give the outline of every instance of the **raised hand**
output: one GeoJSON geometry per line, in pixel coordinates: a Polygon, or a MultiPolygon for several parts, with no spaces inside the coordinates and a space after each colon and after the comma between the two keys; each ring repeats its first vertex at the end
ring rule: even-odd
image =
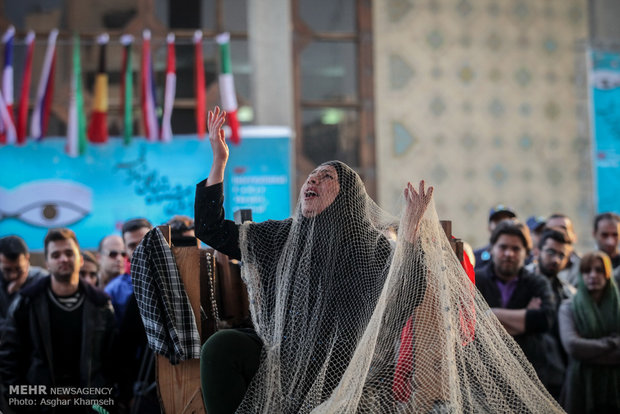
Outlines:
{"type": "Polygon", "coordinates": [[[425,185],[424,180],[420,180],[419,187],[418,192],[409,181],[404,190],[404,194],[406,203],[406,207],[403,219],[402,225],[405,239],[409,242],[413,244],[415,241],[419,225],[426,210],[431,201],[433,192],[433,187],[431,186],[425,192],[425,185]]]}
{"type": "Polygon", "coordinates": [[[224,130],[222,128],[226,118],[226,112],[221,110],[216,106],[213,111],[208,111],[208,128],[210,144],[212,149],[213,157],[213,163],[206,184],[208,186],[222,182],[224,177],[224,172],[229,155],[229,150],[225,138],[224,130]]]}

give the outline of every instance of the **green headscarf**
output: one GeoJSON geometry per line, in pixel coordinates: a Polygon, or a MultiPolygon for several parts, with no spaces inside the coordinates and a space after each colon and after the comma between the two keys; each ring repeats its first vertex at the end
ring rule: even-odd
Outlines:
{"type": "Polygon", "coordinates": [[[620,334],[620,302],[618,289],[613,277],[609,278],[603,292],[600,303],[595,303],[590,294],[583,280],[582,274],[580,275],[578,285],[578,290],[572,302],[572,307],[576,328],[580,335],[585,338],[600,338],[614,334],[620,334]]]}
{"type": "MultiPolygon", "coordinates": [[[[620,365],[598,365],[579,360],[573,360],[567,377],[571,379],[571,393],[568,397],[571,401],[570,407],[581,413],[598,413],[611,407],[620,408],[620,365]]],[[[576,329],[580,336],[584,338],[595,339],[620,334],[620,294],[612,276],[608,279],[599,303],[594,302],[580,274],[577,293],[572,301],[572,311],[576,329]]]]}

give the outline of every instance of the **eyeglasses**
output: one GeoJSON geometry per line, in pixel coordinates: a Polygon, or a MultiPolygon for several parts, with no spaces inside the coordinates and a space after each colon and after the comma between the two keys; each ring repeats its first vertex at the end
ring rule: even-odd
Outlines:
{"type": "Polygon", "coordinates": [[[551,248],[547,248],[543,250],[543,252],[551,257],[557,257],[561,260],[563,260],[566,256],[565,254],[557,251],[551,248]]]}
{"type": "Polygon", "coordinates": [[[117,258],[118,255],[122,255],[120,256],[125,257],[127,256],[127,253],[124,251],[118,251],[112,250],[107,252],[107,254],[109,258],[113,259],[117,258]]]}
{"type": "Polygon", "coordinates": [[[179,221],[173,221],[169,223],[171,230],[171,231],[182,232],[183,232],[195,229],[193,224],[187,225],[186,223],[179,221]]]}

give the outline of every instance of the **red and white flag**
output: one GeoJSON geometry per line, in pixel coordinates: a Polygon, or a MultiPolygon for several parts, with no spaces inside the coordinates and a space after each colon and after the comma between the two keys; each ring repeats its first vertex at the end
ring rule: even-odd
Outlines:
{"type": "Polygon", "coordinates": [[[194,47],[194,79],[196,103],[195,112],[198,139],[204,139],[206,131],[206,97],[205,74],[203,59],[203,43],[202,45],[203,34],[201,30],[196,30],[193,37],[194,47]]]}
{"type": "Polygon", "coordinates": [[[27,48],[26,56],[20,94],[16,124],[17,141],[20,145],[25,143],[27,132],[27,121],[31,80],[32,65],[34,50],[34,45],[35,35],[34,31],[29,31],[26,37],[25,41],[27,48]]]}
{"type": "Polygon", "coordinates": [[[173,33],[169,33],[167,37],[167,59],[166,78],[164,100],[164,108],[162,121],[161,140],[165,142],[170,142],[172,138],[171,117],[174,105],[176,86],[176,75],[175,42],[175,36],[173,33]]]}
{"type": "Polygon", "coordinates": [[[153,76],[153,68],[151,54],[151,31],[147,29],[143,31],[142,55],[141,84],[141,102],[145,135],[148,140],[154,142],[158,140],[158,125],[156,113],[155,96],[155,88],[153,76]]]}
{"type": "Polygon", "coordinates": [[[56,54],[56,42],[58,35],[58,30],[54,29],[49,34],[47,47],[44,59],[41,75],[38,86],[36,100],[31,120],[31,136],[37,140],[41,140],[46,132],[47,124],[51,110],[53,91],[56,54]]]}
{"type": "Polygon", "coordinates": [[[13,110],[13,45],[15,34],[15,28],[11,25],[3,36],[2,41],[4,45],[4,63],[2,75],[2,84],[0,108],[0,119],[2,126],[0,130],[0,142],[11,144],[16,143],[17,137],[15,126],[13,110]]]}

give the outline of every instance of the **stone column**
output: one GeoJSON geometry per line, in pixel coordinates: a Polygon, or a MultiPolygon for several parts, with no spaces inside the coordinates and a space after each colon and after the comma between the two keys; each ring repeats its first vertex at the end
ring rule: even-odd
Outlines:
{"type": "Polygon", "coordinates": [[[291,0],[248,0],[248,35],[250,62],[252,69],[251,78],[253,94],[253,104],[255,124],[260,125],[278,125],[287,126],[294,130],[294,106],[292,39],[291,0]]]}

